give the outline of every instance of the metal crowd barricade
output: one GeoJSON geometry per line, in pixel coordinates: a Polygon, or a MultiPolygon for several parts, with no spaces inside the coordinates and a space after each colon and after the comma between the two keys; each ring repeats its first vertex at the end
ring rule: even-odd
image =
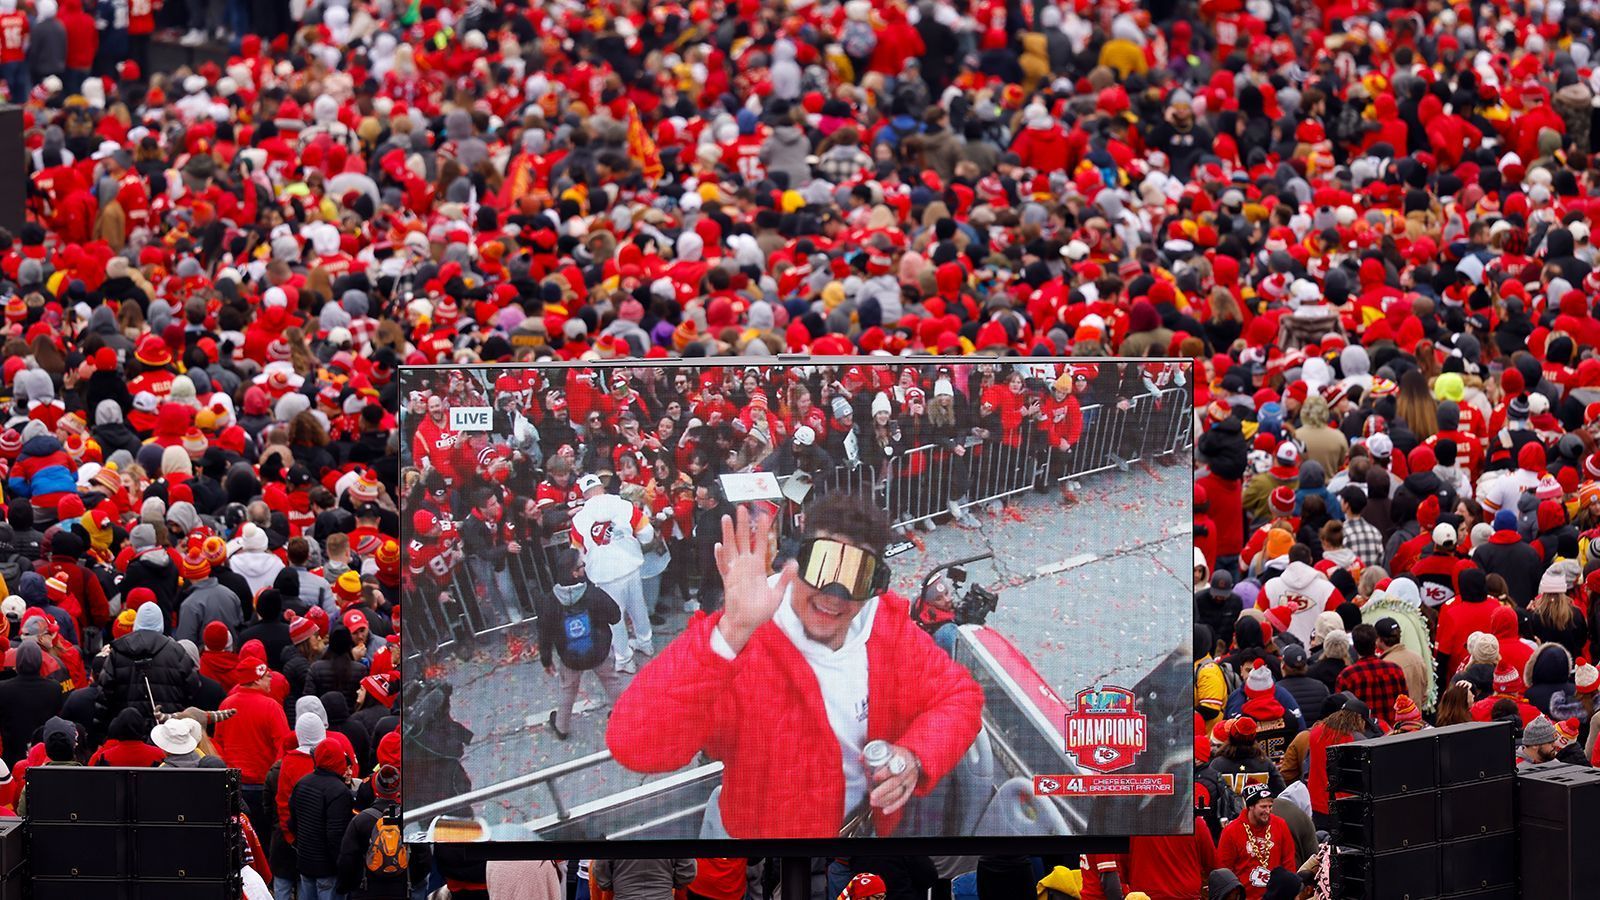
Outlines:
{"type": "Polygon", "coordinates": [[[509,619],[494,597],[496,585],[483,583],[474,567],[465,560],[455,567],[445,589],[447,601],[413,590],[403,600],[405,639],[412,648],[420,648],[424,657],[466,641],[469,645],[478,638],[509,628],[520,622],[536,622],[540,597],[550,596],[554,583],[546,547],[523,546],[522,552],[507,555],[506,566],[509,573],[513,610],[521,617],[516,621],[509,619]]]}
{"type": "Polygon", "coordinates": [[[945,515],[951,502],[965,512],[1044,485],[1043,478],[1056,483],[1077,479],[1171,453],[1187,451],[1193,444],[1193,421],[1187,386],[1136,396],[1126,410],[1115,403],[1082,406],[1084,425],[1077,442],[1065,451],[1047,444],[1041,433],[1029,428],[1021,441],[1006,442],[997,436],[971,446],[963,456],[941,445],[924,445],[909,450],[890,461],[882,505],[897,528],[945,515]]]}

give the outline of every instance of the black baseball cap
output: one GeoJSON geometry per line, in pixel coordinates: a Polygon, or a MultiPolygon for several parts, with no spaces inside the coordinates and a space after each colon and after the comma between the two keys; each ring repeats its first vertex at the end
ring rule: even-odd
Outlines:
{"type": "Polygon", "coordinates": [[[381,518],[382,507],[376,501],[367,501],[360,504],[356,509],[356,515],[361,518],[381,518]]]}
{"type": "Polygon", "coordinates": [[[1283,649],[1281,656],[1284,665],[1297,667],[1306,665],[1308,660],[1307,652],[1304,647],[1298,644],[1290,644],[1283,649]]]}
{"type": "Polygon", "coordinates": [[[1375,622],[1375,627],[1378,637],[1392,643],[1400,640],[1402,635],[1401,628],[1397,620],[1391,617],[1385,617],[1375,622]]]}

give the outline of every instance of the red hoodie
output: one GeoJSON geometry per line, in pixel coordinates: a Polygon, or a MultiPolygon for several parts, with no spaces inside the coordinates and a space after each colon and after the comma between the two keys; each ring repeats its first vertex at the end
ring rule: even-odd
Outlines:
{"type": "Polygon", "coordinates": [[[1489,631],[1497,637],[1502,666],[1509,665],[1516,675],[1510,692],[1521,695],[1526,688],[1522,677],[1529,659],[1533,654],[1533,649],[1520,638],[1518,614],[1511,607],[1496,604],[1489,617],[1489,631]]]}
{"type": "Polygon", "coordinates": [[[1068,136],[1057,124],[1042,129],[1024,128],[1010,148],[1018,154],[1024,167],[1043,172],[1053,172],[1066,170],[1070,154],[1068,136]]]}
{"type": "Polygon", "coordinates": [[[92,755],[88,762],[88,766],[153,767],[165,759],[165,752],[143,741],[125,740],[109,740],[92,755]]]}
{"type": "Polygon", "coordinates": [[[222,710],[237,709],[238,713],[216,725],[214,741],[219,753],[230,765],[241,770],[242,783],[249,785],[263,785],[268,768],[281,756],[284,737],[293,735],[281,704],[264,691],[248,686],[236,686],[220,706],[222,710]]]}
{"type": "Polygon", "coordinates": [[[66,47],[65,60],[68,69],[86,71],[92,68],[97,53],[99,40],[98,30],[93,17],[83,11],[81,0],[62,0],[60,7],[60,18],[66,33],[66,47]]]}
{"type": "MultiPolygon", "coordinates": [[[[291,734],[290,743],[294,748],[282,756],[277,785],[277,791],[275,799],[280,823],[287,823],[289,819],[289,804],[294,786],[304,777],[312,772],[315,768],[312,755],[299,749],[291,734]]],[[[292,836],[286,835],[292,844],[292,836]]]]}
{"type": "Polygon", "coordinates": [[[238,663],[238,654],[232,651],[218,651],[206,650],[201,655],[199,666],[200,674],[219,682],[225,690],[230,690],[237,684],[232,673],[238,663]]]}

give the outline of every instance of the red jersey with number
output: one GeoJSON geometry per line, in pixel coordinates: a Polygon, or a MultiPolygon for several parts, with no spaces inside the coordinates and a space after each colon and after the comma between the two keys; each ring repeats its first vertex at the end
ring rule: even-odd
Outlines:
{"type": "Polygon", "coordinates": [[[1107,895],[1104,889],[1102,880],[1105,875],[1113,874],[1117,875],[1125,890],[1129,890],[1127,877],[1128,859],[1127,854],[1085,854],[1080,856],[1080,869],[1083,879],[1080,900],[1106,900],[1107,895]]]}
{"type": "Polygon", "coordinates": [[[413,539],[408,547],[409,573],[415,578],[424,578],[440,585],[446,583],[463,558],[459,537],[453,523],[440,522],[443,527],[438,537],[413,539]]]}
{"type": "Polygon", "coordinates": [[[766,170],[760,156],[763,140],[758,134],[742,135],[723,149],[723,163],[730,169],[738,173],[747,184],[753,184],[765,178],[766,170]]]}
{"type": "Polygon", "coordinates": [[[130,35],[145,35],[154,32],[154,15],[157,5],[155,0],[129,0],[128,11],[128,26],[127,30],[130,35]]]}
{"type": "MultiPolygon", "coordinates": [[[[25,61],[26,56],[26,43],[30,28],[27,16],[23,13],[14,11],[0,16],[0,63],[12,63],[25,61]]],[[[19,102],[26,98],[12,98],[19,102]]]]}

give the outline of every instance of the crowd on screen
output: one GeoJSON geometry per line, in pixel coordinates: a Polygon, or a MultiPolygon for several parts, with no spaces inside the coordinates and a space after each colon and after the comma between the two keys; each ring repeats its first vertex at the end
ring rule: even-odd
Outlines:
{"type": "MultiPolygon", "coordinates": [[[[1322,893],[1325,748],[1356,736],[1480,717],[1511,721],[1520,760],[1594,762],[1595,615],[1590,606],[1600,388],[1594,266],[1594,13],[1582,4],[1481,2],[1429,6],[1217,0],[1196,3],[708,2],[576,6],[548,2],[98,4],[0,1],[0,77],[22,112],[28,221],[0,235],[6,408],[0,574],[12,620],[0,694],[0,748],[17,791],[30,764],[211,750],[243,773],[260,877],[312,897],[340,891],[337,848],[298,838],[268,774],[310,766],[336,821],[350,813],[331,781],[382,776],[383,722],[396,696],[395,600],[412,573],[401,563],[397,367],[404,363],[810,354],[1164,355],[1192,358],[1197,421],[1196,742],[1220,893],[1322,893]],[[224,63],[152,72],[148,36],[161,26],[234,29],[224,63]],[[116,642],[166,673],[140,698],[116,642]],[[197,728],[155,719],[191,709],[234,714],[197,728]]],[[[479,871],[455,879],[457,897],[483,893],[479,871]]],[[[510,613],[489,603],[457,597],[487,621],[510,613]]]]}

